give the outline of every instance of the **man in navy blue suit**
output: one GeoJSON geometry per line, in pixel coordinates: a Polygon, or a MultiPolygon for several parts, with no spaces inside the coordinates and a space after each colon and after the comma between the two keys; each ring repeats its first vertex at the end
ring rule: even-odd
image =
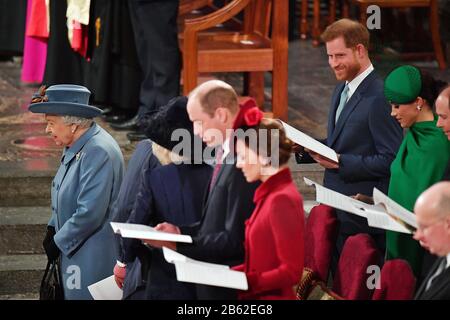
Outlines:
{"type": "MultiPolygon", "coordinates": [[[[322,40],[326,43],[326,47],[329,64],[338,80],[343,82],[338,84],[333,92],[328,122],[328,135],[324,143],[336,151],[339,160],[337,164],[310,151],[301,162],[307,162],[309,156],[325,168],[324,186],[346,195],[355,195],[359,193],[372,196],[374,186],[382,191],[387,192],[390,175],[390,165],[395,157],[402,138],[402,129],[390,115],[391,107],[385,99],[383,93],[383,82],[376,74],[368,54],[369,38],[369,32],[362,24],[348,19],[342,19],[330,25],[322,35],[322,40]]],[[[384,253],[385,247],[385,235],[383,230],[371,228],[367,225],[367,220],[337,209],[337,214],[340,225],[332,266],[336,266],[337,261],[345,241],[349,236],[359,233],[368,233],[372,235],[379,249],[384,253]]]]}

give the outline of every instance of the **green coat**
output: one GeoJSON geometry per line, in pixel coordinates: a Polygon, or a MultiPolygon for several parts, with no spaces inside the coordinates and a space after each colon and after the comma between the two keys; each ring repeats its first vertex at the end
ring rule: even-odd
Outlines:
{"type": "MultiPolygon", "coordinates": [[[[391,166],[391,177],[388,193],[389,197],[410,211],[413,211],[415,201],[422,192],[435,183],[441,180],[444,174],[450,155],[450,144],[447,138],[443,133],[441,129],[436,127],[436,119],[433,121],[427,121],[414,124],[407,133],[400,147],[397,155],[391,166]]],[[[411,235],[389,231],[386,234],[387,250],[387,259],[392,259],[399,258],[407,260],[410,264],[416,276],[420,274],[424,249],[420,246],[419,242],[413,239],[411,235]]]]}

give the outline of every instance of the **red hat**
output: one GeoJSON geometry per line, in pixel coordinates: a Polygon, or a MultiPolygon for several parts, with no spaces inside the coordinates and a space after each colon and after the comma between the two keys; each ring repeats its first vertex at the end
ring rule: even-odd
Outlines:
{"type": "Polygon", "coordinates": [[[260,123],[260,122],[263,117],[263,113],[257,105],[256,101],[252,98],[247,98],[239,103],[239,111],[234,121],[233,126],[234,130],[241,127],[246,126],[254,126],[260,123]]]}

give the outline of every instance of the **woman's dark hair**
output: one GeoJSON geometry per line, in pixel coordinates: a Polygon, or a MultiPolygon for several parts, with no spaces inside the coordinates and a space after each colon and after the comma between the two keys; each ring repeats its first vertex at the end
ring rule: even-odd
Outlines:
{"type": "Polygon", "coordinates": [[[286,136],[285,130],[280,122],[272,119],[263,118],[257,126],[244,126],[236,130],[235,134],[235,138],[244,142],[246,146],[254,151],[259,155],[265,156],[272,161],[276,157],[278,156],[278,165],[283,165],[287,163],[291,155],[293,144],[286,136]],[[279,145],[276,145],[277,141],[279,145]],[[272,144],[273,141],[275,145],[272,144]]]}
{"type": "Polygon", "coordinates": [[[421,76],[421,80],[422,84],[421,89],[419,96],[424,99],[434,111],[434,105],[437,98],[439,94],[447,84],[447,83],[441,80],[437,80],[432,77],[428,72],[420,70],[421,76]]]}

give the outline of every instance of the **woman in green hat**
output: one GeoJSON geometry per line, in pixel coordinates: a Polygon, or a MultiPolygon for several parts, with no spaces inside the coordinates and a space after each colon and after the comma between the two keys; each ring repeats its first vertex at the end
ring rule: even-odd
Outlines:
{"type": "MultiPolygon", "coordinates": [[[[434,102],[445,83],[434,79],[428,74],[409,64],[395,69],[387,76],[384,86],[384,92],[386,99],[390,102],[392,109],[391,115],[396,118],[402,128],[408,129],[395,159],[391,165],[391,176],[388,193],[389,197],[412,212],[417,197],[428,187],[441,180],[447,165],[450,155],[450,143],[440,128],[436,127],[437,117],[433,110],[434,102]]],[[[386,234],[387,259],[401,258],[408,261],[417,277],[421,276],[421,271],[424,252],[420,245],[411,235],[389,231],[386,234]]]]}

